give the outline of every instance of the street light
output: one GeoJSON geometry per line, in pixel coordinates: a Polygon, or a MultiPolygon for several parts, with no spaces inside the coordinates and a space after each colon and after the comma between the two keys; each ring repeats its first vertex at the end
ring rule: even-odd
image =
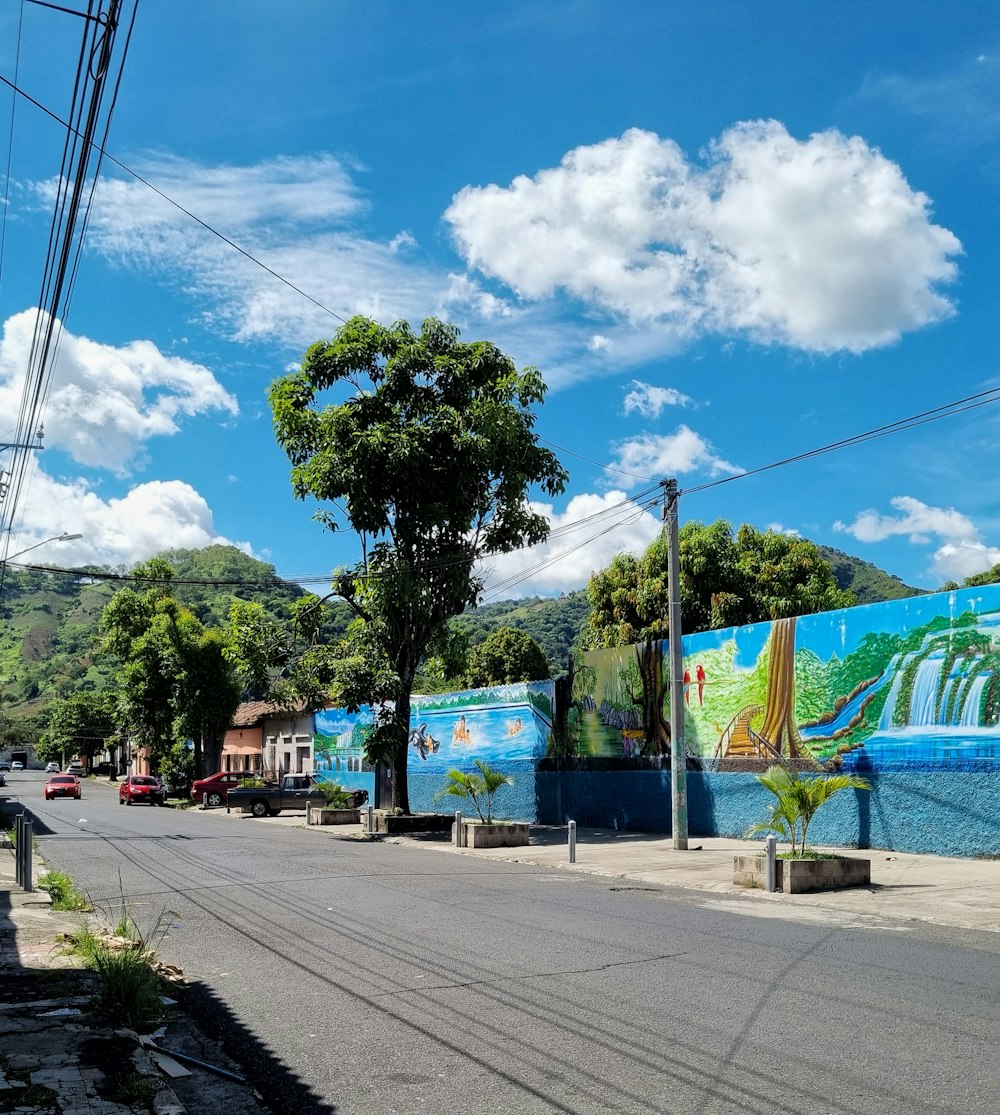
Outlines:
{"type": "Polygon", "coordinates": [[[0,564],[5,564],[12,561],[16,558],[34,549],[53,542],[63,542],[81,539],[83,535],[79,533],[64,533],[60,535],[52,537],[38,542],[0,560],[0,564]]]}

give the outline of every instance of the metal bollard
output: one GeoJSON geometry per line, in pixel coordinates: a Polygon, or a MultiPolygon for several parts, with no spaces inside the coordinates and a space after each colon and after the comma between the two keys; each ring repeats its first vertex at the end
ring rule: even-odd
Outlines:
{"type": "Polygon", "coordinates": [[[15,815],[14,844],[15,874],[16,885],[21,886],[22,866],[22,856],[23,842],[22,835],[23,813],[15,815]]]}
{"type": "Polygon", "coordinates": [[[765,841],[766,858],[765,873],[765,888],[767,892],[775,893],[776,887],[776,850],[777,838],[773,835],[769,835],[765,841]]]}
{"type": "Polygon", "coordinates": [[[208,794],[206,791],[202,796],[202,809],[206,811],[209,807],[208,802],[208,794]]]}
{"type": "Polygon", "coordinates": [[[374,832],[375,825],[374,820],[374,806],[370,804],[367,807],[367,832],[370,834],[374,832]]]}
{"type": "Polygon", "coordinates": [[[459,809],[455,813],[455,838],[454,842],[456,847],[463,847],[462,813],[459,809]]]}
{"type": "Polygon", "coordinates": [[[568,825],[568,862],[573,865],[576,861],[577,826],[575,820],[569,820],[568,825]]]}
{"type": "Polygon", "coordinates": [[[26,819],[23,827],[24,835],[24,852],[22,888],[27,892],[33,892],[33,823],[32,819],[26,819]]]}

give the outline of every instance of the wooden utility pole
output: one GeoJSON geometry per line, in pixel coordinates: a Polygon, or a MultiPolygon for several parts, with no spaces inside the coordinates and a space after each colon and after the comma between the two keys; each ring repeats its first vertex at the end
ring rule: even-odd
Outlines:
{"type": "Polygon", "coordinates": [[[668,625],[670,693],[671,773],[671,825],[674,850],[688,850],[688,817],[686,779],[686,749],[684,737],[683,661],[679,565],[678,508],[679,492],[676,479],[669,479],[661,482],[664,492],[663,518],[668,531],[668,625]]]}

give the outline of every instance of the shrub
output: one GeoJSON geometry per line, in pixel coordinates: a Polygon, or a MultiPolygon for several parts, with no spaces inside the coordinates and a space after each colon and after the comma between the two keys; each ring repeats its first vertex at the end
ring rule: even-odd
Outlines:
{"type": "Polygon", "coordinates": [[[780,766],[772,766],[763,774],[758,776],[758,781],[775,796],[775,801],[768,819],[752,826],[746,835],[764,832],[774,832],[790,843],[793,856],[803,857],[806,852],[806,836],[808,827],[818,809],[835,794],[845,789],[871,790],[870,784],[862,776],[846,774],[820,775],[802,778],[780,766]]]}
{"type": "Polygon", "coordinates": [[[513,785],[513,779],[493,769],[483,760],[476,760],[475,765],[478,769],[478,773],[469,773],[453,768],[447,772],[448,784],[436,795],[435,801],[448,795],[471,800],[481,820],[487,824],[492,823],[492,808],[494,795],[503,785],[513,785]]]}

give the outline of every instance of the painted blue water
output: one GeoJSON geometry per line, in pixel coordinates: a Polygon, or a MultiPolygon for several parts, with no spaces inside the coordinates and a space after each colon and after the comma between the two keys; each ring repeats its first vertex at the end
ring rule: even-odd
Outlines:
{"type": "Polygon", "coordinates": [[[825,738],[830,736],[839,729],[847,726],[862,704],[875,693],[885,686],[889,681],[890,675],[888,669],[877,681],[856,695],[840,709],[836,717],[827,723],[811,726],[799,726],[799,734],[804,739],[825,738]]]}
{"type": "Polygon", "coordinates": [[[940,676],[944,663],[944,652],[939,650],[934,652],[918,665],[912,692],[908,721],[910,725],[919,727],[935,723],[936,697],[940,676]]]}
{"type": "MultiPolygon", "coordinates": [[[[903,681],[905,668],[916,656],[916,652],[911,652],[903,660],[894,674],[891,687],[880,719],[879,731],[891,730],[896,701],[903,681]]],[[[886,672],[886,676],[892,674],[898,661],[899,656],[895,655],[890,662],[886,672]]]]}
{"type": "Polygon", "coordinates": [[[414,772],[443,772],[452,767],[470,771],[476,758],[490,763],[532,760],[543,757],[548,743],[548,725],[534,714],[530,704],[487,707],[483,706],[439,711],[423,709],[414,713],[410,727],[419,732],[423,726],[425,734],[438,744],[437,751],[425,747],[427,757],[422,757],[416,748],[410,746],[409,767],[414,772]]]}
{"type": "Polygon", "coordinates": [[[862,748],[843,754],[842,769],[846,772],[877,770],[908,769],[922,764],[938,766],[945,765],[958,769],[967,768],[982,769],[984,765],[1000,769],[1000,734],[996,728],[944,728],[934,726],[924,729],[910,728],[878,733],[869,738],[862,748]]]}
{"type": "Polygon", "coordinates": [[[978,675],[973,681],[970,687],[964,703],[959,726],[966,727],[977,727],[979,722],[981,698],[987,682],[992,675],[987,673],[978,675]]]}

